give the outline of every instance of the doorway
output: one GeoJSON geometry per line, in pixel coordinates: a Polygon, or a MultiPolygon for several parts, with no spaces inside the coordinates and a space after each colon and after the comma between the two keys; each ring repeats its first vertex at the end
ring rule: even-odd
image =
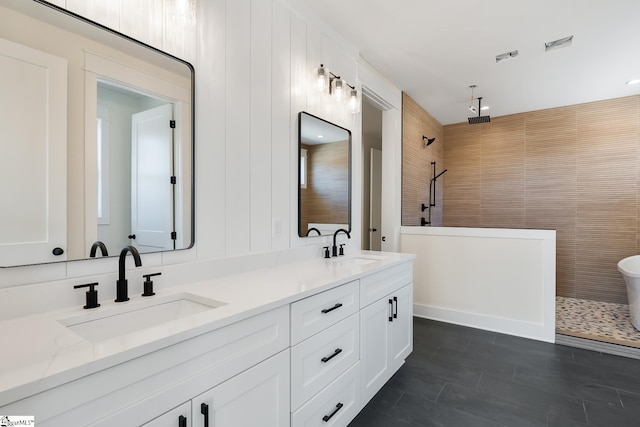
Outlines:
{"type": "Polygon", "coordinates": [[[363,185],[362,222],[362,248],[366,250],[381,251],[382,211],[381,197],[382,187],[382,111],[365,97],[363,97],[362,108],[362,146],[363,172],[362,181],[363,185]]]}

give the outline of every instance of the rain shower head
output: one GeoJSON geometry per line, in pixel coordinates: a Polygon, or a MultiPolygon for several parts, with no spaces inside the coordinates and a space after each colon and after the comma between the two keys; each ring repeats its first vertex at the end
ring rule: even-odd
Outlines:
{"type": "Polygon", "coordinates": [[[471,124],[485,123],[490,122],[490,116],[477,116],[473,117],[469,117],[468,119],[468,123],[471,124]]]}
{"type": "Polygon", "coordinates": [[[478,97],[478,116],[470,117],[468,119],[468,123],[471,124],[485,123],[490,122],[490,116],[481,116],[481,103],[482,97],[478,97]]]}

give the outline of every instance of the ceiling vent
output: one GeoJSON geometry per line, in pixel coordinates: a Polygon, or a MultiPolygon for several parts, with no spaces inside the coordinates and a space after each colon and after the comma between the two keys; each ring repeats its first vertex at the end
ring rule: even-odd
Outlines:
{"type": "Polygon", "coordinates": [[[571,46],[573,38],[573,35],[566,37],[553,41],[545,43],[545,51],[548,51],[557,49],[571,46]]]}
{"type": "Polygon", "coordinates": [[[515,51],[507,52],[502,54],[496,55],[495,60],[496,58],[496,63],[499,63],[517,57],[519,54],[518,50],[513,50],[515,51]]]}

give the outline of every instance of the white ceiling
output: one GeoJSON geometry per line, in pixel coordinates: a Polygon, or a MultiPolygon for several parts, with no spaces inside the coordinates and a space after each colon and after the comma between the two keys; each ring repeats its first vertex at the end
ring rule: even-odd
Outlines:
{"type": "Polygon", "coordinates": [[[297,0],[312,10],[359,50],[362,57],[398,87],[407,93],[442,124],[464,122],[471,114],[467,108],[470,100],[469,85],[478,85],[474,95],[483,97],[482,104],[492,107],[482,115],[497,116],[639,94],[640,85],[625,85],[626,80],[640,79],[640,0],[394,0],[297,0]],[[545,52],[544,43],[571,35],[575,36],[571,47],[545,52]],[[519,57],[497,64],[494,56],[514,50],[519,50],[519,57]]]}

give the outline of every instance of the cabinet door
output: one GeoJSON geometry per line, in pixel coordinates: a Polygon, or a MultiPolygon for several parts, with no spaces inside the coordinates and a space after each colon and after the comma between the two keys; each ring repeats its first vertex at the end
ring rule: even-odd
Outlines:
{"type": "Polygon", "coordinates": [[[413,324],[412,320],[413,314],[413,285],[410,284],[392,293],[390,297],[393,301],[393,321],[389,323],[390,333],[390,345],[389,347],[392,370],[391,374],[395,373],[401,366],[406,358],[411,352],[413,348],[413,324]]]}
{"type": "Polygon", "coordinates": [[[143,427],[192,427],[191,416],[191,400],[178,407],[162,415],[143,425],[143,427]]]}
{"type": "Polygon", "coordinates": [[[290,419],[289,395],[290,391],[289,362],[289,349],[274,356],[204,393],[192,400],[193,427],[250,427],[254,426],[269,427],[288,427],[290,419]]]}
{"type": "Polygon", "coordinates": [[[385,297],[361,310],[361,381],[363,405],[367,403],[384,384],[388,380],[391,364],[389,356],[390,335],[390,318],[393,308],[390,302],[390,298],[385,297]]]}

